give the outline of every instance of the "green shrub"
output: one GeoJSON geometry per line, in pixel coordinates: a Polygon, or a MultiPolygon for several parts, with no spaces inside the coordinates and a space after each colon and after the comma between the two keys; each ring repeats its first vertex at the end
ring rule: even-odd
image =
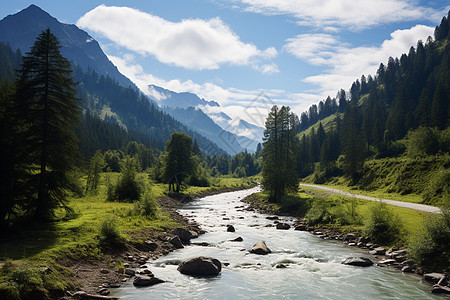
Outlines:
{"type": "Polygon", "coordinates": [[[355,200],[348,201],[343,199],[333,200],[329,200],[318,198],[314,200],[312,205],[305,217],[309,225],[324,224],[351,225],[361,224],[361,216],[357,213],[356,208],[357,204],[355,200]]]}
{"type": "Polygon", "coordinates": [[[156,198],[151,194],[151,193],[147,192],[142,195],[140,201],[136,202],[133,209],[136,214],[148,217],[155,218],[156,218],[159,212],[159,205],[156,198]]]}
{"type": "Polygon", "coordinates": [[[121,170],[121,175],[117,184],[114,191],[116,199],[119,201],[126,201],[131,202],[139,199],[141,188],[138,183],[136,179],[136,164],[135,159],[131,158],[126,158],[123,163],[121,170]]]}
{"type": "Polygon", "coordinates": [[[375,242],[384,245],[390,245],[399,240],[401,233],[403,229],[399,216],[394,214],[389,208],[386,203],[380,201],[372,206],[371,207],[368,214],[365,225],[365,230],[366,234],[372,238],[375,242]]]}
{"type": "Polygon", "coordinates": [[[103,221],[100,226],[100,231],[99,236],[100,244],[107,247],[120,245],[124,242],[117,227],[116,223],[113,219],[109,218],[104,220],[103,221]]]}
{"type": "Polygon", "coordinates": [[[430,271],[442,271],[442,270],[450,267],[450,211],[447,209],[442,209],[442,214],[428,217],[409,242],[408,255],[415,261],[423,267],[430,271]]]}
{"type": "Polygon", "coordinates": [[[12,282],[1,282],[0,285],[0,300],[19,300],[21,299],[19,289],[16,283],[12,282]]]}

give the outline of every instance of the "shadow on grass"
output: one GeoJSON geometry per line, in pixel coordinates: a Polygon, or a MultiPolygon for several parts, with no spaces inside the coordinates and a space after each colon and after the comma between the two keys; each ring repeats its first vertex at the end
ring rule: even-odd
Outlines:
{"type": "Polygon", "coordinates": [[[12,259],[15,260],[31,257],[37,255],[46,250],[50,249],[56,242],[59,235],[57,231],[56,222],[46,223],[35,223],[27,222],[13,228],[8,228],[0,231],[0,260],[12,259]]]}

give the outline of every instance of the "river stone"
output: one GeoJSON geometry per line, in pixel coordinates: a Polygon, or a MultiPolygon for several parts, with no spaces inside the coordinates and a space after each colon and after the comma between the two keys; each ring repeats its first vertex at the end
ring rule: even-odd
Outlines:
{"type": "Polygon", "coordinates": [[[295,226],[295,230],[302,231],[306,231],[307,229],[307,228],[306,224],[298,224],[295,226]]]}
{"type": "Polygon", "coordinates": [[[250,251],[250,253],[261,255],[266,255],[270,253],[271,253],[271,251],[263,241],[258,241],[252,248],[250,251]]]}
{"type": "Polygon", "coordinates": [[[372,266],[373,264],[373,263],[369,258],[361,257],[351,257],[353,258],[349,258],[343,261],[342,264],[348,265],[365,267],[372,266]]]}
{"type": "Polygon", "coordinates": [[[233,225],[228,225],[227,228],[227,232],[235,232],[235,229],[233,225]]]}
{"type": "Polygon", "coordinates": [[[138,275],[134,278],[133,283],[133,285],[139,287],[143,287],[150,286],[161,283],[165,282],[165,281],[155,277],[151,277],[143,275],[138,275]]]}
{"type": "Polygon", "coordinates": [[[267,216],[266,219],[271,220],[277,220],[280,219],[276,216],[267,216]]]}
{"type": "Polygon", "coordinates": [[[440,294],[450,294],[450,287],[446,286],[437,285],[433,286],[433,287],[431,291],[431,293],[440,294]]]}
{"type": "Polygon", "coordinates": [[[150,240],[146,240],[148,241],[145,241],[145,243],[149,249],[149,251],[154,251],[158,248],[158,244],[150,240]]]}
{"type": "Polygon", "coordinates": [[[130,276],[134,276],[135,274],[135,270],[130,268],[126,268],[124,271],[125,274],[130,276]]]}
{"type": "Polygon", "coordinates": [[[425,280],[432,283],[438,283],[445,275],[441,273],[428,273],[424,275],[425,280]]]}
{"type": "Polygon", "coordinates": [[[243,238],[242,237],[238,237],[232,240],[229,241],[233,242],[242,242],[243,240],[243,238]]]}
{"type": "Polygon", "coordinates": [[[173,236],[175,237],[170,238],[169,242],[176,248],[179,249],[184,248],[184,247],[179,237],[177,236],[173,236]]]}
{"type": "MultiPolygon", "coordinates": [[[[182,228],[177,228],[171,232],[173,234],[179,237],[179,238],[183,244],[189,244],[190,241],[194,236],[192,232],[186,229],[182,228]]],[[[198,235],[197,236],[198,238],[198,235]]]]}
{"type": "Polygon", "coordinates": [[[286,230],[290,229],[290,225],[286,223],[278,223],[276,226],[276,228],[282,230],[286,230]]]}
{"type": "Polygon", "coordinates": [[[200,257],[196,257],[190,258],[180,263],[177,269],[180,273],[187,275],[200,276],[207,276],[216,275],[220,273],[221,269],[221,263],[219,260],[209,257],[198,256],[200,257]]]}

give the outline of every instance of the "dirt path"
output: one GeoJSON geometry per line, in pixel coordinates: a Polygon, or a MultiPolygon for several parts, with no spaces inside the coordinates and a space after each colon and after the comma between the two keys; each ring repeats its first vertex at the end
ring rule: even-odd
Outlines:
{"type": "Polygon", "coordinates": [[[399,201],[384,199],[377,198],[368,196],[360,195],[355,194],[328,187],[318,185],[308,184],[299,184],[302,186],[312,187],[343,195],[356,198],[373,201],[381,201],[387,204],[395,206],[408,208],[413,209],[419,211],[431,213],[441,213],[440,209],[437,207],[414,203],[399,201]]]}

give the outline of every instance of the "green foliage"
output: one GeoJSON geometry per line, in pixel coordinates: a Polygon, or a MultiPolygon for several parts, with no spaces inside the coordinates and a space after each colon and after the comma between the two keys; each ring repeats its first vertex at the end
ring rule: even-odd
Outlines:
{"type": "Polygon", "coordinates": [[[101,173],[105,165],[105,163],[103,157],[103,156],[100,151],[96,151],[94,155],[91,160],[87,179],[86,190],[94,194],[98,192],[97,191],[100,181],[101,175],[101,173]]]}
{"type": "Polygon", "coordinates": [[[120,233],[115,220],[112,218],[106,218],[108,219],[104,219],[100,225],[99,236],[99,240],[101,245],[106,248],[110,247],[119,246],[123,244],[124,240],[120,233]]]}
{"type": "Polygon", "coordinates": [[[291,112],[289,107],[282,106],[279,110],[277,106],[273,106],[266,120],[264,135],[263,166],[262,173],[263,178],[262,181],[263,188],[270,193],[270,199],[275,202],[280,201],[287,192],[296,192],[298,188],[299,178],[297,168],[297,156],[296,152],[298,148],[298,140],[295,136],[295,131],[298,124],[298,118],[291,112]]]}
{"type": "Polygon", "coordinates": [[[408,131],[406,139],[406,144],[407,152],[408,156],[413,157],[424,156],[429,155],[433,155],[437,153],[439,149],[439,131],[435,128],[424,127],[420,127],[417,129],[412,131],[408,131]]]}
{"type": "Polygon", "coordinates": [[[421,227],[415,233],[410,240],[408,247],[408,255],[415,261],[429,271],[442,271],[442,268],[450,267],[450,211],[447,209],[443,209],[441,214],[428,217],[421,227]]]}
{"type": "Polygon", "coordinates": [[[423,191],[423,195],[424,203],[428,204],[441,205],[446,205],[446,206],[450,205],[450,168],[443,168],[433,173],[431,177],[426,186],[425,190],[423,191]]]}
{"type": "Polygon", "coordinates": [[[371,207],[365,221],[365,230],[366,234],[372,238],[375,242],[384,245],[390,245],[396,241],[400,240],[402,231],[403,229],[402,224],[398,215],[394,214],[388,206],[388,205],[380,201],[371,207]]]}
{"type": "Polygon", "coordinates": [[[165,182],[169,184],[169,191],[173,190],[179,193],[181,185],[187,177],[194,174],[198,165],[198,161],[193,154],[192,149],[192,138],[181,132],[174,132],[171,136],[170,140],[167,143],[165,153],[161,157],[163,168],[163,177],[165,182]]]}
{"type": "Polygon", "coordinates": [[[312,205],[305,217],[309,225],[324,224],[347,225],[359,225],[362,223],[362,219],[361,215],[357,212],[356,207],[356,201],[357,200],[353,199],[349,201],[343,199],[335,200],[330,200],[322,198],[317,198],[312,201],[312,205]]]}
{"type": "Polygon", "coordinates": [[[118,181],[114,186],[108,179],[107,186],[107,201],[119,201],[132,202],[139,199],[142,188],[136,178],[136,163],[135,159],[127,157],[123,162],[121,169],[122,170],[118,181]]]}
{"type": "Polygon", "coordinates": [[[157,200],[156,197],[149,192],[148,191],[144,193],[143,193],[139,201],[137,201],[134,205],[134,206],[133,210],[135,214],[140,215],[151,218],[155,218],[158,216],[160,208],[157,200]]]}

